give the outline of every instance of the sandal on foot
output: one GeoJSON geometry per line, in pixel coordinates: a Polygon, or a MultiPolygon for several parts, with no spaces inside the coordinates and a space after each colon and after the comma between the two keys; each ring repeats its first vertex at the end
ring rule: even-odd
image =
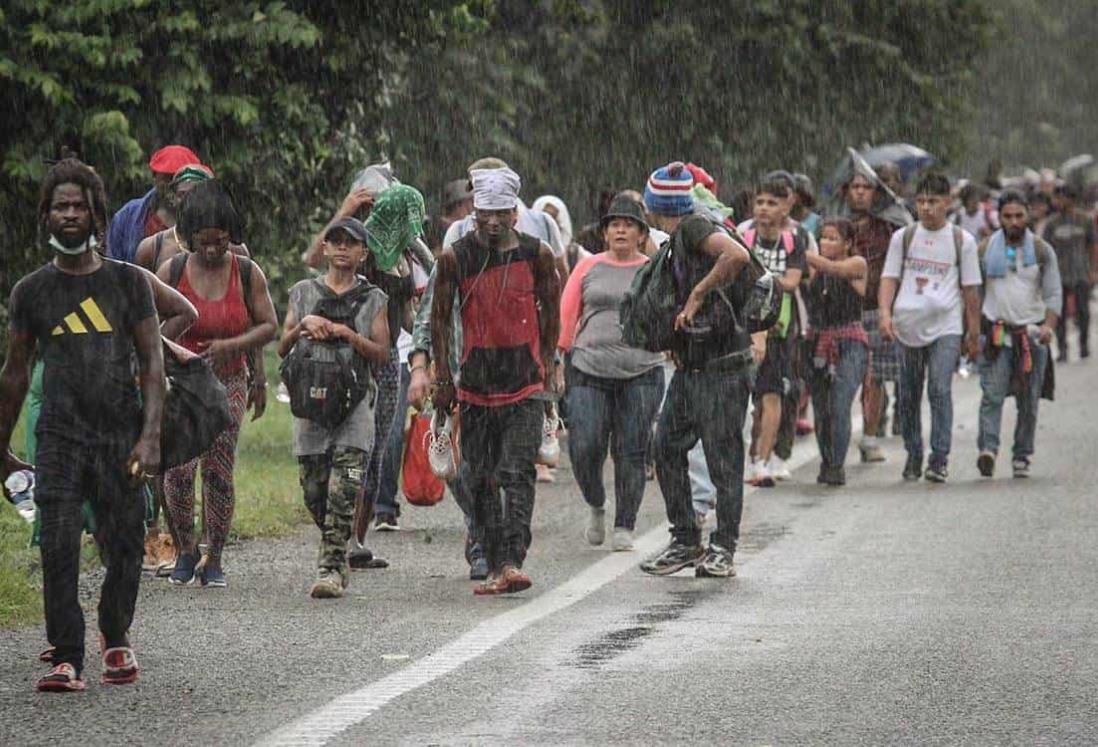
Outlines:
{"type": "Polygon", "coordinates": [[[37,687],[38,692],[76,692],[85,690],[85,684],[73,665],[66,662],[53,667],[48,673],[38,680],[37,687]]]}

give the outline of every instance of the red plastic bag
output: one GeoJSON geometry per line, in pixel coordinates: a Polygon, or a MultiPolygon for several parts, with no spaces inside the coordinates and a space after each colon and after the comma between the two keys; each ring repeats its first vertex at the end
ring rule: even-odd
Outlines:
{"type": "Polygon", "coordinates": [[[420,506],[430,506],[438,503],[444,498],[445,482],[434,475],[429,462],[427,447],[427,437],[431,429],[432,410],[420,412],[410,406],[406,412],[404,435],[404,444],[401,467],[400,488],[409,504],[420,506]]]}

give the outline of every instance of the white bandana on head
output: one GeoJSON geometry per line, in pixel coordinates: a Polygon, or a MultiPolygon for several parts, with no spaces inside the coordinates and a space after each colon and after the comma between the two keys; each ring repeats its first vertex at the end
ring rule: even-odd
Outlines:
{"type": "Polygon", "coordinates": [[[509,168],[499,168],[495,169],[477,169],[470,171],[474,195],[474,208],[481,210],[508,210],[516,208],[518,203],[518,193],[521,187],[521,180],[517,173],[509,168]]]}

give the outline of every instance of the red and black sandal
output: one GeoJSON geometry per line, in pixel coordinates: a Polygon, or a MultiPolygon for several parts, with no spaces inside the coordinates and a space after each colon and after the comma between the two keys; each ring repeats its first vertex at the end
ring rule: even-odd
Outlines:
{"type": "Polygon", "coordinates": [[[127,646],[106,649],[103,653],[103,672],[101,676],[101,683],[105,685],[118,685],[134,683],[138,678],[139,670],[136,658],[132,648],[127,646]]]}
{"type": "Polygon", "coordinates": [[[38,692],[76,692],[85,690],[85,683],[72,664],[66,662],[56,665],[48,673],[38,680],[37,687],[38,692]]]}

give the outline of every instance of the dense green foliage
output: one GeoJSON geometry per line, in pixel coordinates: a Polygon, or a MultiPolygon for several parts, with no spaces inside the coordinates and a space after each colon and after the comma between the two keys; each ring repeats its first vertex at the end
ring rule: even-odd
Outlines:
{"type": "Polygon", "coordinates": [[[997,29],[978,73],[976,92],[979,116],[974,125],[980,135],[969,150],[966,162],[974,173],[981,174],[985,164],[997,159],[1010,172],[1021,166],[1057,166],[1070,155],[1094,151],[1098,144],[1098,77],[1093,73],[1098,65],[1098,49],[1093,42],[1098,22],[1098,14],[1093,0],[1069,0],[1053,4],[1024,0],[1004,0],[993,5],[997,29]]]}
{"type": "Polygon", "coordinates": [[[355,169],[390,156],[399,176],[423,188],[432,206],[443,182],[460,176],[473,157],[497,153],[523,173],[528,199],[550,189],[566,199],[579,219],[590,217],[592,197],[600,189],[639,186],[649,169],[676,156],[704,164],[728,188],[777,165],[822,176],[848,144],[910,139],[956,163],[973,138],[972,78],[993,33],[992,3],[984,0],[747,0],[723,3],[676,3],[669,0],[557,0],[335,4],[198,0],[181,6],[164,0],[11,0],[0,13],[0,94],[13,114],[0,120],[0,206],[5,295],[13,279],[44,257],[33,241],[36,182],[64,144],[73,148],[105,175],[113,209],[147,189],[149,152],[171,141],[191,145],[224,178],[247,213],[247,239],[280,289],[302,272],[297,257],[308,238],[338,204],[355,169]]]}

